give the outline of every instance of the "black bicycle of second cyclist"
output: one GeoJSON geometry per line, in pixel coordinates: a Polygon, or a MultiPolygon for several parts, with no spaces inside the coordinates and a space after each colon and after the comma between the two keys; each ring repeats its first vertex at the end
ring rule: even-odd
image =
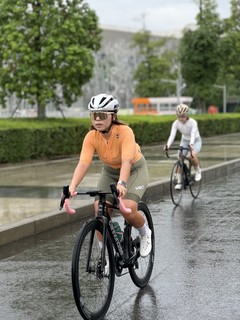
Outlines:
{"type": "MultiPolygon", "coordinates": [[[[201,181],[195,181],[195,176],[194,167],[192,166],[190,158],[187,156],[185,156],[183,151],[191,152],[190,148],[185,148],[181,146],[177,147],[172,147],[171,150],[178,150],[178,160],[174,164],[171,172],[170,181],[170,193],[173,204],[179,207],[183,194],[184,190],[189,189],[192,196],[195,200],[199,195],[201,187],[201,181]]],[[[166,151],[167,158],[169,156],[168,149],[166,151]]]]}

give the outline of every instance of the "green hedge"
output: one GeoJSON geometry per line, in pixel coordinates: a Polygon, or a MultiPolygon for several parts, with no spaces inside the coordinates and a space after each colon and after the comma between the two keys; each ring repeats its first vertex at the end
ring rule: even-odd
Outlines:
{"type": "Polygon", "coordinates": [[[0,163],[10,163],[19,162],[36,159],[47,159],[79,153],[82,143],[84,137],[88,131],[89,127],[89,121],[83,120],[77,120],[73,119],[69,120],[57,119],[50,119],[45,121],[31,120],[26,119],[22,120],[6,120],[0,119],[0,163]]]}
{"type": "MultiPolygon", "coordinates": [[[[0,163],[9,163],[20,162],[37,159],[50,159],[79,154],[83,139],[89,129],[90,123],[89,119],[49,119],[45,120],[31,119],[0,119],[0,163]]],[[[136,137],[136,141],[141,145],[165,142],[169,135],[172,122],[177,118],[174,116],[120,116],[120,119],[129,124],[134,131],[136,137]]],[[[240,114],[234,114],[203,115],[197,115],[191,116],[198,121],[200,133],[202,137],[239,132],[240,132],[240,114]]]]}

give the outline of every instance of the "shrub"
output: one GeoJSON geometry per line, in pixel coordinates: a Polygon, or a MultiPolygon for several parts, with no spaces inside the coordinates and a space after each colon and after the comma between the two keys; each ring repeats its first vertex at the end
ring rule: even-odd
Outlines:
{"type": "MultiPolygon", "coordinates": [[[[88,118],[82,119],[48,119],[44,120],[32,119],[0,119],[0,163],[11,163],[31,160],[50,159],[79,154],[83,140],[90,127],[90,122],[88,118]]],[[[136,141],[141,145],[166,142],[169,135],[172,123],[177,118],[174,116],[153,116],[147,115],[145,116],[120,116],[120,119],[128,123],[135,133],[136,141]]],[[[190,116],[198,120],[199,129],[202,137],[240,132],[240,114],[234,114],[224,114],[209,115],[207,114],[190,116]]]]}

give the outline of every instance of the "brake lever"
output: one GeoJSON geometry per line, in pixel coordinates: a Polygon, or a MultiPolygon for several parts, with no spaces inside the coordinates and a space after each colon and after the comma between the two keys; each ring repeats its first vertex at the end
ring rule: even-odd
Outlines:
{"type": "Polygon", "coordinates": [[[60,202],[59,210],[62,210],[63,207],[66,199],[70,198],[69,186],[67,185],[68,186],[63,186],[63,190],[60,202]]]}
{"type": "Polygon", "coordinates": [[[119,208],[119,197],[118,199],[119,192],[117,188],[115,183],[111,183],[110,185],[111,191],[116,202],[117,208],[119,208]]]}
{"type": "Polygon", "coordinates": [[[124,213],[128,213],[128,214],[132,212],[131,208],[129,208],[125,207],[122,196],[120,198],[119,196],[119,192],[117,188],[115,183],[110,184],[110,187],[114,198],[116,202],[116,208],[122,212],[124,213]]]}

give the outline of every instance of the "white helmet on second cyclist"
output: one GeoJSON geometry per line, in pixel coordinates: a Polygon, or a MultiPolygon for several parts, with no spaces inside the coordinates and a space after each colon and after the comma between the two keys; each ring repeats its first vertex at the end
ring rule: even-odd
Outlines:
{"type": "Polygon", "coordinates": [[[88,105],[88,110],[91,112],[113,112],[117,113],[119,109],[119,104],[117,100],[111,95],[110,95],[103,93],[104,94],[99,94],[95,96],[92,97],[88,105]]]}
{"type": "Polygon", "coordinates": [[[187,114],[189,110],[189,107],[188,106],[184,104],[181,104],[177,106],[176,109],[176,114],[179,115],[187,114]]]}

